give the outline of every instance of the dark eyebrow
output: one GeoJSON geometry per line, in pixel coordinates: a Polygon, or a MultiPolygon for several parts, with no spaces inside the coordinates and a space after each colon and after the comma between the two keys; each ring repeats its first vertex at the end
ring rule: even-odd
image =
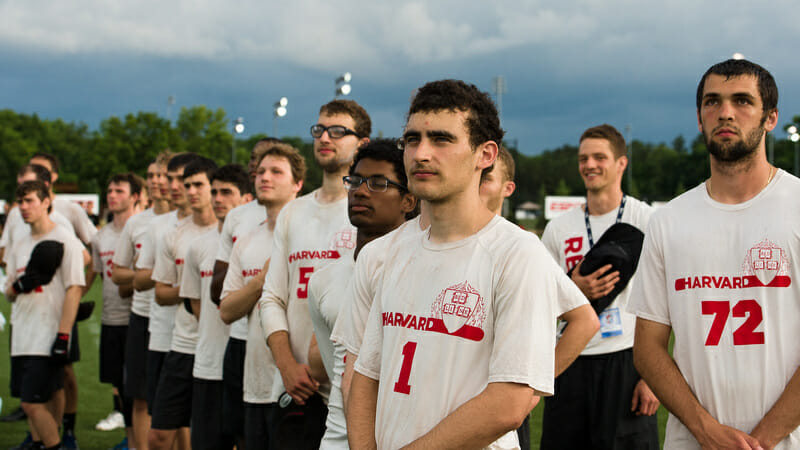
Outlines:
{"type": "Polygon", "coordinates": [[[455,140],[456,136],[446,131],[440,130],[430,130],[426,132],[426,134],[429,138],[440,137],[449,138],[447,139],[455,140]]]}
{"type": "Polygon", "coordinates": [[[421,137],[421,133],[417,131],[409,130],[410,131],[406,131],[403,135],[404,140],[405,139],[409,137],[421,137]]]}

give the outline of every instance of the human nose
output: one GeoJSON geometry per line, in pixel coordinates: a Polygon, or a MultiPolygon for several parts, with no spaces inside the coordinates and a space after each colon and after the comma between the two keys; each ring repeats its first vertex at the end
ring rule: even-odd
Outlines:
{"type": "Polygon", "coordinates": [[[734,119],[734,108],[732,102],[725,100],[720,103],[719,111],[718,116],[718,120],[722,121],[726,121],[734,119]]]}

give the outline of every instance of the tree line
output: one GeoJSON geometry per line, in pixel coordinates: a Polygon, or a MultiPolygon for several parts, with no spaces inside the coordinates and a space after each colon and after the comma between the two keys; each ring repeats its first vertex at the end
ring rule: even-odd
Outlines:
{"type": "MultiPolygon", "coordinates": [[[[235,139],[231,131],[231,120],[222,108],[212,109],[203,106],[183,107],[174,123],[152,112],[131,113],[122,117],[112,116],[102,121],[96,130],[90,130],[87,124],[43,119],[34,114],[21,114],[9,109],[0,110],[0,197],[11,201],[14,191],[17,171],[37,151],[55,154],[61,160],[60,181],[73,184],[79,192],[103,193],[109,177],[115,173],[130,171],[143,175],[149,163],[163,149],[168,148],[175,152],[192,151],[211,158],[221,165],[231,162],[232,153],[236,162],[246,164],[253,144],[266,135],[259,134],[243,139],[235,139]]],[[[630,194],[647,201],[666,201],[700,183],[709,176],[708,155],[702,136],[698,134],[689,144],[683,136],[678,136],[669,143],[651,143],[638,140],[629,143],[632,177],[625,175],[622,187],[630,194]]],[[[545,195],[584,195],[584,187],[577,168],[577,146],[567,145],[535,155],[528,155],[506,142],[515,159],[517,190],[510,200],[512,208],[524,202],[531,201],[542,204],[545,195]]],[[[300,150],[307,160],[309,169],[304,193],[321,185],[321,171],[313,162],[312,141],[299,137],[282,137],[286,141],[300,150]]],[[[791,172],[794,165],[794,143],[768,136],[774,155],[774,165],[791,172]]],[[[792,121],[800,124],[800,116],[795,116],[792,121]]]]}

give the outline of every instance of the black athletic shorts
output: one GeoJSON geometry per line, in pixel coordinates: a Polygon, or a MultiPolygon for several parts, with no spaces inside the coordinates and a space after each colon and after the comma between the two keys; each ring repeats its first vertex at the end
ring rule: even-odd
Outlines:
{"type": "Polygon", "coordinates": [[[79,341],[78,324],[79,323],[75,322],[72,329],[71,333],[70,350],[69,359],[69,363],[72,363],[80,361],[80,348],[79,341]]]}
{"type": "Polygon", "coordinates": [[[149,340],[149,334],[148,330],[149,318],[141,316],[131,312],[127,335],[125,350],[124,386],[126,395],[134,399],[147,400],[147,348],[149,340]]]}
{"type": "Polygon", "coordinates": [[[155,400],[157,388],[163,363],[168,352],[161,352],[148,350],[147,357],[147,404],[148,414],[152,416],[153,414],[153,407],[155,400]]]}
{"type": "Polygon", "coordinates": [[[316,393],[307,399],[305,405],[299,405],[293,402],[283,408],[279,406],[271,409],[272,416],[268,419],[273,427],[269,430],[270,436],[270,448],[282,449],[305,450],[318,449],[325,430],[325,425],[328,410],[320,394],[316,393]]]}
{"type": "Polygon", "coordinates": [[[165,356],[157,388],[153,408],[151,428],[165,430],[171,430],[191,426],[192,396],[194,355],[171,351],[165,356]]]}
{"type": "Polygon", "coordinates": [[[244,434],[245,448],[248,450],[269,450],[269,430],[273,428],[270,421],[275,415],[272,408],[278,407],[276,403],[264,404],[259,404],[244,402],[244,434]]]}
{"type": "Polygon", "coordinates": [[[233,448],[234,440],[232,435],[224,433],[222,427],[223,384],[221,380],[206,380],[194,378],[192,395],[191,432],[191,446],[193,450],[228,450],[233,448]]]}
{"type": "Polygon", "coordinates": [[[101,325],[101,331],[99,349],[99,378],[102,383],[109,383],[118,388],[123,390],[123,379],[124,359],[128,326],[126,325],[121,326],[101,325]]]}
{"type": "Polygon", "coordinates": [[[15,376],[19,378],[11,383],[19,388],[18,395],[23,403],[45,403],[51,399],[53,393],[63,388],[64,369],[62,363],[56,362],[51,356],[31,356],[26,355],[11,357],[15,362],[15,376]]]}
{"type": "Polygon", "coordinates": [[[223,409],[223,430],[239,439],[244,436],[243,384],[244,362],[247,341],[233,338],[229,338],[224,356],[223,365],[223,382],[224,386],[223,409]]]}
{"type": "Polygon", "coordinates": [[[640,378],[633,365],[632,349],[607,354],[579,356],[555,381],[553,397],[545,397],[541,444],[542,450],[590,448],[594,449],[639,450],[658,449],[659,441],[656,415],[650,416],[638,416],[630,410],[633,391],[640,378]]]}

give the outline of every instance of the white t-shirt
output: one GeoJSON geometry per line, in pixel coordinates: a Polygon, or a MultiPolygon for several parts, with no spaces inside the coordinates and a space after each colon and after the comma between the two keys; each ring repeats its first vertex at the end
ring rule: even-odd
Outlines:
{"type": "Polygon", "coordinates": [[[78,238],[85,244],[90,243],[97,230],[86,212],[81,206],[74,202],[60,198],[57,195],[53,201],[53,210],[58,212],[67,218],[78,238]]]}
{"type": "MultiPolygon", "coordinates": [[[[8,255],[15,242],[17,242],[26,235],[30,235],[31,231],[30,225],[26,224],[22,218],[19,208],[16,206],[9,211],[3,230],[2,236],[0,236],[0,248],[5,248],[8,255]]],[[[55,223],[63,226],[69,230],[74,231],[72,225],[66,217],[60,213],[52,209],[49,215],[50,219],[55,223]]],[[[6,256],[3,261],[7,261],[6,256]]]]}
{"type": "Polygon", "coordinates": [[[330,340],[330,335],[343,304],[347,303],[355,264],[352,258],[342,258],[316,271],[309,282],[309,310],[319,350],[331,385],[328,401],[328,413],[326,421],[326,429],[321,444],[320,449],[347,449],[348,445],[346,426],[341,389],[341,381],[345,366],[345,350],[343,346],[330,340]]]}
{"type": "Polygon", "coordinates": [[[12,335],[11,356],[34,355],[49,356],[56,337],[61,319],[66,290],[72,286],[85,286],[83,267],[83,246],[70,229],[57,224],[52,231],[35,239],[30,234],[21,237],[7,255],[7,272],[8,276],[6,289],[19,277],[24,274],[32,251],[36,244],[45,240],[54,240],[62,243],[64,247],[62,261],[51,282],[28,293],[17,295],[11,315],[12,335]]]}
{"type": "MultiPolygon", "coordinates": [[[[129,218],[124,227],[117,244],[113,258],[113,263],[121,267],[133,269],[134,263],[140,256],[141,251],[144,246],[151,245],[149,227],[151,222],[156,216],[154,210],[150,208],[129,218]]],[[[134,290],[131,308],[132,312],[142,317],[148,317],[150,306],[154,296],[154,289],[150,289],[145,291],[134,290]]]]}
{"type": "MultiPolygon", "coordinates": [[[[165,240],[172,230],[185,225],[191,221],[191,215],[178,219],[176,210],[167,214],[156,216],[151,222],[150,241],[156,245],[144,245],[136,264],[136,268],[145,269],[154,269],[156,256],[160,251],[160,247],[165,245],[165,240]]],[[[150,334],[148,349],[152,351],[166,352],[170,350],[175,319],[176,305],[162,306],[157,303],[154,294],[150,309],[148,329],[150,334]]],[[[151,275],[152,280],[156,278],[151,275]]]]}
{"type": "MultiPolygon", "coordinates": [[[[798,289],[800,274],[800,209],[793,207],[800,195],[800,180],[779,169],[772,182],[750,201],[735,205],[717,203],[709,197],[704,183],[680,196],[655,212],[647,232],[629,310],[639,317],[671,326],[675,336],[673,358],[699,403],[721,423],[749,433],[775,403],[800,364],[800,293],[798,289]]],[[[665,448],[684,449],[700,448],[693,436],[677,418],[670,415],[667,426],[665,448]]],[[[776,449],[800,449],[800,431],[798,427],[776,449]]]]}
{"type": "MultiPolygon", "coordinates": [[[[575,284],[558,282],[566,277],[536,236],[497,216],[477,233],[463,240],[442,244],[430,242],[426,233],[409,235],[385,250],[394,257],[379,270],[379,280],[355,370],[368,377],[379,380],[376,423],[376,440],[379,448],[399,448],[422,436],[461,405],[480,394],[490,382],[509,382],[523,384],[548,395],[553,391],[557,297],[571,284],[571,296],[582,296],[575,284]]],[[[490,447],[512,448],[518,445],[516,432],[511,430],[490,447]]]]}
{"type": "Polygon", "coordinates": [[[351,258],[356,242],[356,231],[349,221],[347,213],[347,197],[332,203],[322,204],[316,200],[317,190],[291,202],[282,209],[278,217],[274,232],[274,242],[271,260],[262,295],[259,301],[262,325],[266,339],[276,331],[288,330],[292,353],[299,364],[308,364],[308,351],[313,331],[308,309],[308,282],[314,271],[341,257],[351,258]]]}
{"type": "Polygon", "coordinates": [[[112,260],[123,229],[117,228],[112,221],[100,229],[93,237],[91,242],[93,271],[101,275],[102,280],[103,304],[101,321],[102,325],[121,326],[127,326],[130,316],[132,297],[120,297],[119,288],[112,280],[112,260]]]}
{"type": "MultiPolygon", "coordinates": [[[[210,290],[220,233],[218,227],[198,237],[193,241],[187,255],[180,288],[180,297],[200,300],[200,318],[196,321],[196,347],[193,371],[193,377],[208,380],[222,380],[222,364],[224,353],[224,345],[227,340],[228,328],[221,320],[217,306],[211,300],[211,294],[210,290]]],[[[194,320],[194,316],[190,314],[183,308],[179,307],[194,320]]]]}
{"type": "MultiPolygon", "coordinates": [[[[210,225],[200,226],[190,220],[185,224],[169,231],[159,249],[152,275],[152,280],[174,287],[180,287],[187,256],[191,247],[197,244],[195,240],[218,227],[216,221],[210,225]]],[[[170,350],[186,354],[194,354],[197,341],[197,320],[194,315],[189,313],[181,303],[172,306],[175,315],[170,350]]]]}
{"type": "Polygon", "coordinates": [[[408,235],[418,234],[422,235],[423,231],[420,227],[420,220],[419,216],[404,223],[391,232],[372,241],[362,248],[359,254],[349,288],[349,293],[345,296],[348,300],[343,303],[339,314],[331,333],[331,339],[340,344],[348,351],[357,356],[361,346],[364,331],[379,279],[378,275],[386,259],[392,260],[393,255],[388,253],[387,249],[397,241],[408,235]]]}
{"type": "Polygon", "coordinates": [[[227,213],[221,234],[219,246],[216,259],[225,262],[229,262],[230,257],[233,246],[237,240],[266,220],[266,210],[265,206],[259,204],[256,199],[243,205],[236,207],[227,213]]]}
{"type": "MultiPolygon", "coordinates": [[[[583,208],[577,207],[554,219],[548,223],[542,236],[542,242],[564,271],[568,271],[578,264],[590,249],[585,221],[585,214],[583,208]]],[[[606,309],[600,316],[601,327],[581,353],[583,355],[594,355],[610,353],[628,349],[633,346],[635,326],[635,315],[626,312],[634,276],[625,288],[606,309]]],[[[621,222],[630,224],[644,232],[653,210],[649,205],[627,195],[621,222]]],[[[616,223],[618,207],[612,211],[600,216],[590,216],[590,226],[595,244],[607,230],[616,223]]]]}
{"type": "MultiPolygon", "coordinates": [[[[247,316],[234,322],[232,327],[243,321],[247,327],[244,369],[243,384],[243,401],[253,404],[275,403],[283,391],[281,379],[271,353],[268,348],[258,315],[258,307],[253,307],[247,316]]],[[[270,258],[273,241],[273,233],[269,230],[268,223],[264,223],[242,235],[233,246],[229,262],[229,267],[224,282],[222,297],[224,298],[243,287],[260,273],[266,261],[270,258]]]]}

